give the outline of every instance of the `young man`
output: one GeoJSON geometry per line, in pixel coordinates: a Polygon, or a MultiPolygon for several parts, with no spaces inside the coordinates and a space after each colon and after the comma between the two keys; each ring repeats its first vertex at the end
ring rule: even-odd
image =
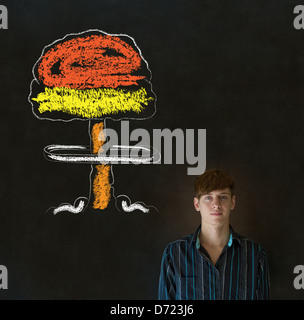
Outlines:
{"type": "Polygon", "coordinates": [[[195,233],[168,245],[165,250],[162,258],[158,298],[162,300],[201,300],[228,300],[269,299],[269,287],[268,268],[266,254],[261,246],[235,232],[229,224],[230,211],[234,209],[236,200],[234,192],[234,181],[231,176],[221,170],[209,170],[198,176],[195,182],[195,191],[194,206],[201,216],[201,224],[195,233]]]}

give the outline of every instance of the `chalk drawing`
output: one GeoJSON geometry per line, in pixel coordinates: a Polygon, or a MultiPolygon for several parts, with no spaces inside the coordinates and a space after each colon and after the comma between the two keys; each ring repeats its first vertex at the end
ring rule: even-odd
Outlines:
{"type": "Polygon", "coordinates": [[[144,207],[140,204],[138,203],[134,203],[129,206],[128,206],[126,201],[122,201],[122,208],[123,208],[125,212],[131,212],[137,209],[142,210],[144,212],[149,212],[149,209],[144,207]]]}
{"type": "Polygon", "coordinates": [[[78,206],[67,204],[63,204],[53,210],[53,213],[56,214],[59,212],[66,211],[68,211],[75,214],[80,212],[83,211],[83,210],[85,206],[85,201],[81,200],[78,205],[78,206]]]}
{"type": "Polygon", "coordinates": [[[152,117],[156,111],[156,96],[152,89],[151,79],[152,74],[147,63],[133,38],[124,34],[111,34],[95,29],[91,29],[80,33],[71,33],[45,47],[33,68],[33,74],[34,78],[31,82],[29,100],[32,106],[32,111],[37,118],[41,120],[62,121],[66,122],[74,120],[88,121],[90,146],[76,145],[64,145],[54,144],[43,148],[46,159],[53,161],[69,163],[86,163],[91,164],[89,196],[76,199],[74,205],[64,204],[52,209],[54,214],[65,211],[76,213],[82,212],[89,205],[94,209],[102,211],[107,208],[113,196],[117,208],[127,212],[138,210],[149,213],[149,207],[143,203],[136,202],[132,204],[126,195],[114,196],[114,185],[113,164],[126,162],[146,164],[156,163],[160,157],[159,151],[147,146],[128,146],[112,145],[109,155],[102,152],[107,141],[105,119],[119,120],[126,119],[143,120],[152,117]],[[128,156],[120,156],[118,151],[133,150],[128,156]],[[137,156],[139,151],[144,151],[146,156],[137,156]],[[118,198],[121,202],[118,206],[118,198]]]}

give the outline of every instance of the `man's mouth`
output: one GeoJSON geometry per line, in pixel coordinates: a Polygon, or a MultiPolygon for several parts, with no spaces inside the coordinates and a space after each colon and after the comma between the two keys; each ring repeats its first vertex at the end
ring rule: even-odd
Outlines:
{"type": "Polygon", "coordinates": [[[222,212],[212,212],[211,215],[214,216],[218,216],[222,215],[222,212]]]}

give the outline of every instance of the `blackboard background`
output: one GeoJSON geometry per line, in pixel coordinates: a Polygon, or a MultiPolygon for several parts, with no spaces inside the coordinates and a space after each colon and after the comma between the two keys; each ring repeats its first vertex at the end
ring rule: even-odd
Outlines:
{"type": "MultiPolygon", "coordinates": [[[[268,253],[271,282],[271,298],[276,299],[303,299],[304,291],[293,288],[293,267],[304,263],[303,169],[304,39],[304,30],[295,30],[293,25],[295,1],[277,0],[268,1],[163,0],[151,1],[137,0],[29,1],[2,1],[9,13],[8,30],[0,30],[1,174],[0,263],[9,269],[8,289],[0,292],[2,299],[156,299],[157,287],[162,251],[167,244],[194,231],[200,220],[192,205],[194,176],[187,176],[187,165],[115,165],[115,192],[127,194],[132,199],[155,205],[160,212],[124,214],[111,209],[104,213],[90,211],[77,215],[65,213],[54,216],[45,212],[50,207],[65,202],[73,203],[77,197],[88,195],[90,166],[53,163],[44,158],[42,150],[48,144],[88,144],[88,123],[80,121],[65,123],[38,120],[32,113],[28,98],[33,66],[45,46],[69,33],[95,28],[110,33],[124,33],[133,37],[148,62],[153,75],[153,89],[157,96],[157,114],[147,121],[130,122],[130,130],[140,126],[151,132],[156,128],[207,129],[207,168],[221,168],[231,173],[237,181],[237,206],[230,221],[235,230],[260,243],[268,253]]],[[[108,120],[107,127],[120,125],[108,120]]]]}

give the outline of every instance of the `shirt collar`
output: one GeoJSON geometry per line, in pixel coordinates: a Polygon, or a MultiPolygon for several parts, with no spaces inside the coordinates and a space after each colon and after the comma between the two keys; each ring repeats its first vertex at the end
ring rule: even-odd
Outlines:
{"type": "MultiPolygon", "coordinates": [[[[236,233],[230,225],[229,227],[230,233],[229,240],[227,245],[228,245],[230,248],[234,240],[236,240],[241,244],[240,238],[239,234],[236,233]]],[[[195,242],[196,248],[199,249],[200,247],[199,235],[200,235],[201,226],[199,226],[193,235],[192,238],[191,242],[195,242]]]]}

